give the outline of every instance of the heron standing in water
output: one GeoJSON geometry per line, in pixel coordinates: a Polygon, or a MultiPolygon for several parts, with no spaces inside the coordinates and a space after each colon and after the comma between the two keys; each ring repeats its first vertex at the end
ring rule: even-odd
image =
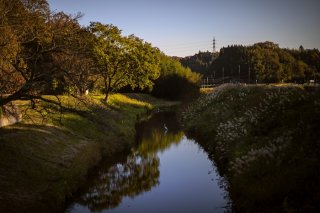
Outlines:
{"type": "Polygon", "coordinates": [[[165,132],[163,133],[167,133],[168,129],[165,123],[164,126],[165,132]]]}

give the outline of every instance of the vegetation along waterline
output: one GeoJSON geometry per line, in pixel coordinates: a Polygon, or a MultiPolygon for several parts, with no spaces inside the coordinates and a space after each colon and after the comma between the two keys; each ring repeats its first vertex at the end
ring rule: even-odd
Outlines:
{"type": "MultiPolygon", "coordinates": [[[[54,212],[59,210],[67,197],[69,197],[85,179],[88,171],[93,167],[103,158],[113,157],[117,153],[133,146],[135,133],[134,124],[148,112],[177,104],[177,102],[168,102],[153,98],[149,95],[137,94],[114,94],[109,97],[108,106],[104,101],[104,95],[94,95],[80,99],[69,96],[59,96],[62,106],[66,109],[61,113],[57,105],[40,102],[36,104],[36,108],[32,109],[29,102],[23,101],[16,102],[23,116],[22,122],[14,125],[5,127],[0,129],[0,189],[0,212],[54,212]]],[[[56,100],[55,96],[46,96],[47,99],[56,100]]]]}
{"type": "Polygon", "coordinates": [[[319,212],[320,190],[320,135],[319,131],[320,121],[320,88],[288,85],[272,86],[265,85],[257,86],[223,85],[212,92],[204,95],[186,109],[183,115],[183,122],[189,135],[197,138],[214,159],[222,176],[228,181],[228,188],[234,210],[242,212],[319,212]]]}

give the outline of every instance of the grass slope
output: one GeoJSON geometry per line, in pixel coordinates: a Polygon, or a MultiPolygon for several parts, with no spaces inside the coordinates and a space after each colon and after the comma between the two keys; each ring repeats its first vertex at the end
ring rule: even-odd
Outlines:
{"type": "Polygon", "coordinates": [[[319,210],[320,192],[320,105],[320,93],[319,88],[288,85],[276,86],[241,86],[229,85],[220,87],[211,93],[204,95],[184,112],[183,119],[188,134],[197,138],[212,155],[222,175],[226,177],[229,184],[228,188],[234,207],[241,212],[315,212],[319,210]]]}
{"type": "MultiPolygon", "coordinates": [[[[55,106],[44,103],[38,103],[36,110],[28,110],[28,102],[18,102],[21,109],[25,112],[23,122],[0,129],[0,212],[57,212],[65,200],[85,180],[88,170],[93,167],[104,157],[111,157],[122,150],[130,147],[134,141],[135,127],[137,120],[149,111],[155,108],[173,105],[177,103],[163,101],[144,94],[115,94],[110,96],[107,106],[103,101],[103,96],[94,96],[78,99],[66,96],[58,97],[63,106],[71,110],[78,110],[79,113],[63,112],[61,115],[55,106]]],[[[47,96],[46,98],[55,100],[54,97],[47,96]]]]}

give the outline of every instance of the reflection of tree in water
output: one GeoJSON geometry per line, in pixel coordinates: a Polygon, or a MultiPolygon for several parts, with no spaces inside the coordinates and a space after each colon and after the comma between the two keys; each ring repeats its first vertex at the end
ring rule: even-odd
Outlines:
{"type": "Polygon", "coordinates": [[[126,163],[119,163],[115,165],[110,167],[107,171],[101,173],[98,178],[94,183],[80,199],[78,202],[84,205],[87,205],[90,210],[95,211],[99,211],[106,209],[113,208],[120,204],[123,197],[128,196],[132,197],[137,195],[145,191],[149,191],[154,186],[158,185],[159,181],[158,179],[160,174],[158,169],[159,165],[159,160],[157,156],[153,155],[143,158],[138,155],[133,155],[128,157],[126,163]]]}
{"type": "Polygon", "coordinates": [[[173,144],[178,144],[181,140],[184,134],[180,129],[176,116],[174,112],[168,112],[164,113],[160,113],[155,115],[147,121],[136,127],[137,131],[137,139],[139,143],[138,151],[143,155],[153,153],[162,152],[167,149],[173,144]]]}
{"type": "Polygon", "coordinates": [[[178,130],[176,125],[166,118],[159,117],[142,124],[137,130],[139,133],[137,135],[139,142],[138,147],[134,150],[132,154],[128,156],[125,162],[115,164],[104,171],[100,170],[99,176],[77,202],[88,207],[92,211],[99,211],[106,209],[114,208],[120,204],[123,197],[128,196],[133,197],[150,190],[159,184],[159,178],[160,174],[159,169],[159,159],[157,155],[157,152],[165,150],[172,144],[178,144],[183,137],[183,133],[178,130]],[[165,133],[163,126],[165,121],[169,131],[165,133]]]}
{"type": "Polygon", "coordinates": [[[179,144],[181,140],[184,135],[183,132],[178,132],[174,134],[170,132],[163,134],[163,132],[159,132],[159,130],[155,129],[150,131],[150,133],[152,140],[150,140],[147,138],[142,138],[141,144],[139,146],[138,151],[140,155],[145,156],[150,155],[148,154],[152,153],[162,152],[167,149],[172,145],[175,144],[179,144]]]}

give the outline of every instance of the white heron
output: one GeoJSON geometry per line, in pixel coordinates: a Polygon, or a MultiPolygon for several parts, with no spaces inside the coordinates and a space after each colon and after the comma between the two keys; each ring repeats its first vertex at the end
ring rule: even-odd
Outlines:
{"type": "Polygon", "coordinates": [[[164,125],[165,133],[167,133],[168,129],[165,123],[164,125]]]}

